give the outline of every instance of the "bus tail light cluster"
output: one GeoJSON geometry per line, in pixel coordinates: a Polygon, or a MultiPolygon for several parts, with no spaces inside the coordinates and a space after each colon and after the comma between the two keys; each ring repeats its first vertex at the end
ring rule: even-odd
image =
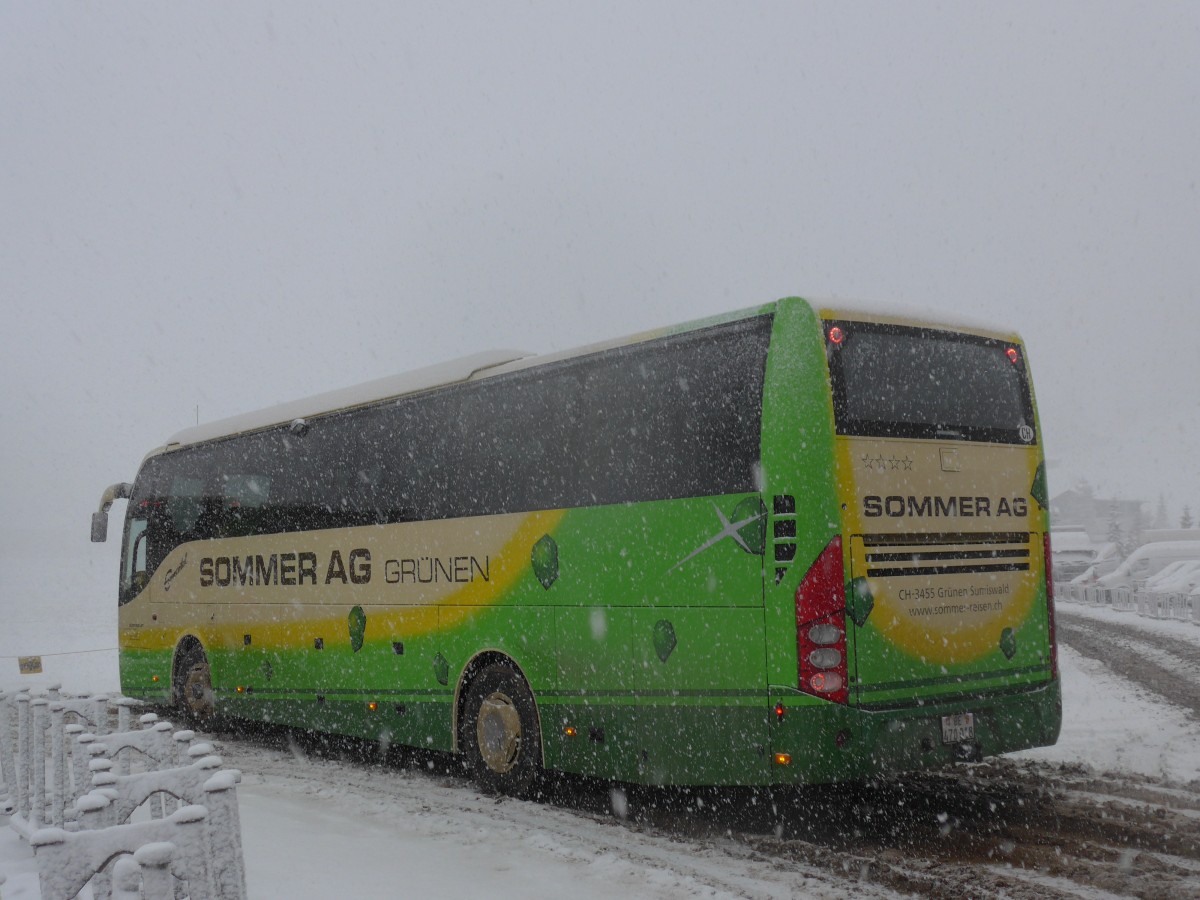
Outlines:
{"type": "Polygon", "coordinates": [[[1043,535],[1044,549],[1044,565],[1046,584],[1046,593],[1049,649],[1050,653],[1051,679],[1058,678],[1058,660],[1055,621],[1054,596],[1050,534],[1048,532],[1043,535]]]}
{"type": "Polygon", "coordinates": [[[848,703],[848,681],[844,574],[841,537],[833,538],[809,569],[797,589],[795,597],[799,687],[801,691],[838,703],[848,703]]]}

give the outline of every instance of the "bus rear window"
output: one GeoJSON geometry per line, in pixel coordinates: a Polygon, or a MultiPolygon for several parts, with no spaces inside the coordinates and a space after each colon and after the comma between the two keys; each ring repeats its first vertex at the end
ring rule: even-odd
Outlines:
{"type": "Polygon", "coordinates": [[[1031,400],[1024,363],[1023,348],[1003,341],[932,329],[840,321],[824,323],[838,434],[848,435],[1031,444],[1036,440],[1031,400]]]}

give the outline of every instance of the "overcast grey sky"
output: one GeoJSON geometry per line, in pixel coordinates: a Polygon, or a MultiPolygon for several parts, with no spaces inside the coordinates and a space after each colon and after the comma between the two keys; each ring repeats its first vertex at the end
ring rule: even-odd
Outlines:
{"type": "Polygon", "coordinates": [[[87,519],[107,483],[132,477],[143,454],[183,426],[214,419],[495,346],[545,352],[800,293],[900,304],[1003,323],[1025,334],[1036,379],[1054,494],[1084,476],[1105,493],[1200,506],[1200,67],[1200,4],[1192,3],[402,3],[0,3],[0,478],[6,520],[87,539],[87,519]]]}

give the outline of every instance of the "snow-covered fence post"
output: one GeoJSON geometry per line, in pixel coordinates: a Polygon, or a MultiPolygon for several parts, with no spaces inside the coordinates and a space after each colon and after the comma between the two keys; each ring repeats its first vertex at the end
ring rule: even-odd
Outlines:
{"type": "Polygon", "coordinates": [[[67,779],[68,775],[65,757],[65,719],[66,707],[60,700],[50,704],[51,757],[51,771],[48,821],[55,827],[64,827],[64,809],[67,787],[67,779]]]}
{"type": "Polygon", "coordinates": [[[17,696],[18,714],[17,748],[16,755],[16,786],[17,794],[16,801],[17,813],[23,819],[28,819],[29,811],[29,772],[28,768],[32,754],[30,745],[31,731],[29,706],[31,699],[27,692],[17,696]]]}
{"type": "Polygon", "coordinates": [[[90,777],[88,769],[88,765],[92,757],[91,748],[97,739],[96,735],[91,733],[77,734],[71,746],[71,757],[73,781],[73,791],[76,799],[86,793],[90,786],[90,777]]]}
{"type": "Polygon", "coordinates": [[[102,743],[92,743],[88,745],[88,752],[90,757],[87,763],[87,783],[90,783],[93,772],[99,770],[106,770],[111,768],[111,760],[108,759],[108,749],[106,745],[102,743]]]}
{"type": "Polygon", "coordinates": [[[243,848],[241,839],[240,820],[236,795],[236,786],[240,779],[240,773],[235,770],[223,770],[214,774],[205,784],[203,788],[207,795],[206,804],[210,817],[207,829],[210,857],[214,862],[214,881],[221,900],[246,900],[247,896],[243,848]]]}
{"type": "Polygon", "coordinates": [[[144,846],[135,852],[133,859],[139,866],[143,874],[143,893],[135,900],[175,900],[174,879],[171,870],[172,861],[178,851],[174,844],[167,842],[158,842],[144,846]]]}
{"type": "Polygon", "coordinates": [[[189,764],[198,760],[206,756],[212,755],[216,752],[214,746],[208,742],[193,743],[187,750],[187,756],[189,760],[189,764]]]}
{"type": "MultiPolygon", "coordinates": [[[[128,733],[131,729],[131,721],[133,708],[141,705],[140,701],[125,697],[121,697],[116,702],[118,716],[117,733],[128,733]]],[[[125,758],[122,765],[121,774],[129,774],[129,759],[125,758]]]]}
{"type": "Polygon", "coordinates": [[[134,856],[123,856],[114,863],[113,870],[111,900],[143,900],[142,885],[143,881],[142,868],[134,856]]]}
{"type": "MultiPolygon", "coordinates": [[[[11,695],[0,690],[0,782],[4,787],[4,792],[1,796],[6,796],[8,805],[15,811],[16,805],[16,782],[15,761],[13,753],[15,737],[12,730],[11,695]]],[[[0,811],[5,810],[5,806],[0,805],[0,811]]]]}
{"type": "Polygon", "coordinates": [[[93,699],[93,719],[88,719],[92,726],[92,732],[98,735],[103,735],[109,731],[109,698],[105,694],[101,694],[93,699]]]}
{"type": "Polygon", "coordinates": [[[116,700],[114,705],[117,707],[117,731],[122,732],[130,730],[130,726],[133,708],[140,705],[140,701],[126,697],[121,697],[116,700]]]}
{"type": "Polygon", "coordinates": [[[189,747],[195,739],[195,731],[185,729],[173,733],[172,738],[174,749],[173,759],[176,766],[188,765],[191,761],[189,754],[189,747]]]}
{"type": "Polygon", "coordinates": [[[160,767],[171,767],[175,760],[175,747],[173,739],[174,728],[171,722],[164,721],[155,723],[151,729],[158,737],[155,757],[160,767]]]}
{"type": "Polygon", "coordinates": [[[77,776],[78,771],[76,760],[78,755],[77,748],[78,738],[85,733],[85,727],[79,724],[72,723],[64,726],[63,731],[63,737],[65,753],[68,758],[64,761],[67,772],[68,795],[64,802],[64,806],[68,805],[69,801],[77,798],[81,790],[81,783],[77,776]]]}
{"type": "MultiPolygon", "coordinates": [[[[94,831],[67,832],[61,829],[47,828],[35,832],[30,839],[38,866],[42,900],[71,900],[96,876],[104,871],[110,862],[122,855],[135,853],[148,844],[171,842],[177,849],[173,867],[176,877],[186,880],[189,900],[223,900],[215,890],[207,852],[205,826],[208,811],[202,806],[188,806],[176,812],[166,819],[116,826],[94,831]]],[[[107,884],[102,890],[107,895],[107,884]]]]}
{"type": "Polygon", "coordinates": [[[32,743],[32,765],[30,769],[31,786],[30,791],[30,809],[28,820],[31,829],[35,830],[45,825],[46,795],[46,769],[45,736],[49,721],[48,701],[42,698],[31,701],[32,743]]]}
{"type": "Polygon", "coordinates": [[[116,798],[107,790],[95,789],[76,800],[76,807],[79,813],[79,824],[80,830],[93,831],[108,827],[114,823],[110,821],[109,811],[116,798]]]}

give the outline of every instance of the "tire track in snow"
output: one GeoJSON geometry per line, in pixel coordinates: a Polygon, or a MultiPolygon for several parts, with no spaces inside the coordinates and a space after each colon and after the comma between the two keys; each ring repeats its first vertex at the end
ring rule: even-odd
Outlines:
{"type": "Polygon", "coordinates": [[[1200,648],[1189,642],[1133,628],[1123,628],[1113,623],[1089,617],[1071,615],[1069,611],[1060,606],[1057,611],[1057,634],[1061,640],[1083,655],[1102,662],[1118,675],[1186,710],[1193,719],[1200,719],[1200,648]]]}

